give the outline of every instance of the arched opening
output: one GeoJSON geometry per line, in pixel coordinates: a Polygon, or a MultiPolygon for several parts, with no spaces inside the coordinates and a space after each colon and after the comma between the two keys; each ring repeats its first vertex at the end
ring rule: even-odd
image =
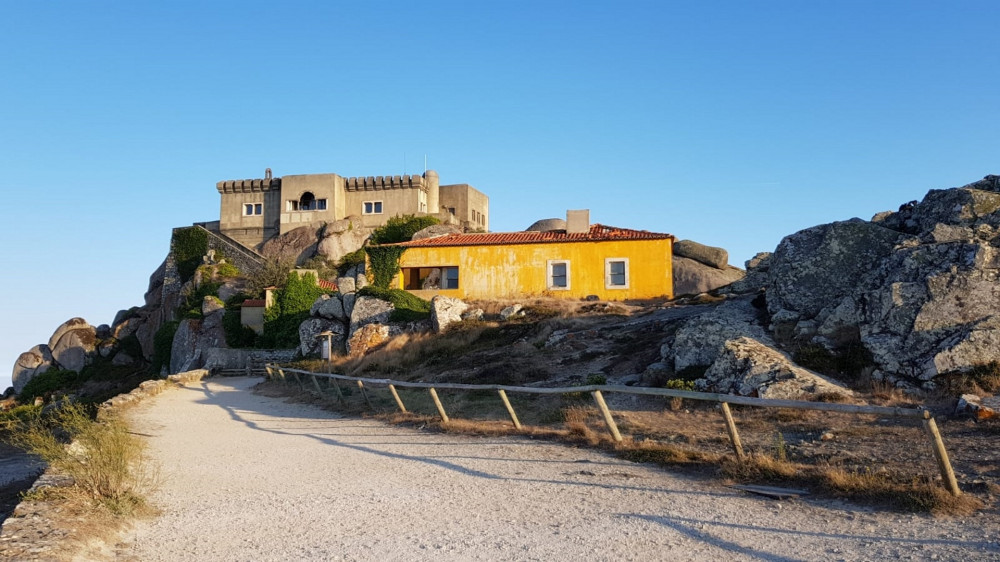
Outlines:
{"type": "Polygon", "coordinates": [[[314,195],[310,192],[304,192],[300,199],[298,207],[300,211],[315,210],[316,206],[316,200],[314,195]]]}

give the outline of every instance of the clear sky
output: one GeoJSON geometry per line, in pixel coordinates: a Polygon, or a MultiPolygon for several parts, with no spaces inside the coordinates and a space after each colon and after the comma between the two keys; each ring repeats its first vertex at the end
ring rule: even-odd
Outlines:
{"type": "Polygon", "coordinates": [[[421,173],[425,157],[444,183],[469,183],[490,195],[492,231],[522,230],[537,219],[564,216],[566,209],[590,208],[592,222],[663,232],[728,249],[734,266],[774,246],[787,234],[820,223],[870,215],[922,197],[929,189],[961,185],[1000,171],[1000,49],[996,44],[997,2],[846,1],[572,2],[217,2],[28,2],[0,0],[0,179],[7,218],[0,243],[2,318],[0,322],[0,389],[7,387],[16,355],[47,339],[61,322],[80,315],[94,325],[111,322],[117,310],[141,304],[149,277],[166,255],[171,228],[218,218],[217,180],[260,177],[268,166],[276,175],[331,172],[347,176],[421,173]]]}

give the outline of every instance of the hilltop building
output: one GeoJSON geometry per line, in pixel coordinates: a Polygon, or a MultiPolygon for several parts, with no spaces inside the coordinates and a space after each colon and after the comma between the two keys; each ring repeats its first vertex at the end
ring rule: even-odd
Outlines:
{"type": "Polygon", "coordinates": [[[594,296],[602,300],[673,298],[672,257],[673,235],[613,227],[589,223],[589,211],[568,211],[564,229],[520,232],[452,234],[396,244],[407,249],[400,258],[401,270],[393,285],[426,299],[441,295],[463,299],[519,298],[527,296],[546,296],[560,298],[582,298],[594,296]]]}
{"type": "Polygon", "coordinates": [[[423,175],[344,177],[334,173],[274,176],[268,168],[263,179],[221,180],[216,187],[221,196],[220,219],[216,230],[252,249],[272,238],[303,226],[314,226],[339,220],[352,215],[360,216],[365,227],[379,227],[395,215],[432,215],[470,230],[489,231],[489,197],[467,184],[440,185],[438,173],[429,169],[423,175]]]}

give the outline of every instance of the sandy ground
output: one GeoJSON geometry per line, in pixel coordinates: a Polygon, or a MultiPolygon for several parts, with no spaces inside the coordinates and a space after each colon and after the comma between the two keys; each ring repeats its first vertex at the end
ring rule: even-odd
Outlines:
{"type": "Polygon", "coordinates": [[[134,430],[148,436],[152,453],[162,466],[164,484],[152,499],[162,510],[161,517],[136,524],[108,556],[117,560],[647,560],[1000,560],[1000,522],[988,515],[959,519],[872,512],[831,501],[774,501],[609,457],[601,453],[521,438],[479,438],[420,432],[367,420],[347,418],[309,406],[256,395],[250,389],[257,379],[214,379],[160,395],[133,412],[134,430]]]}

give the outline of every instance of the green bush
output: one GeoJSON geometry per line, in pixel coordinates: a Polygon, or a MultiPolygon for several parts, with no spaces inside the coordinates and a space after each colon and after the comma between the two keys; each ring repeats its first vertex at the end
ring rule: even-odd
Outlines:
{"type": "Polygon", "coordinates": [[[239,277],[241,273],[238,267],[231,263],[228,262],[220,264],[216,267],[216,274],[224,278],[232,278],[239,277]]]}
{"type": "Polygon", "coordinates": [[[223,328],[227,344],[230,348],[254,348],[257,344],[258,336],[254,330],[246,326],[242,325],[241,310],[241,306],[244,300],[248,298],[245,293],[238,293],[232,297],[226,302],[223,320],[223,328]]]}
{"type": "Polygon", "coordinates": [[[607,379],[605,375],[600,373],[592,373],[587,376],[585,383],[585,385],[607,385],[607,379]]]}
{"type": "Polygon", "coordinates": [[[315,276],[310,273],[300,276],[294,272],[289,272],[284,287],[275,292],[273,305],[265,311],[264,333],[261,338],[261,344],[266,347],[275,348],[293,348],[299,346],[299,338],[298,331],[299,325],[309,317],[309,312],[314,302],[322,295],[328,292],[317,286],[315,276]]]}
{"type": "Polygon", "coordinates": [[[357,292],[358,296],[371,296],[392,303],[395,307],[388,320],[395,322],[409,322],[430,319],[430,302],[420,298],[406,291],[399,289],[383,289],[370,284],[357,292]]]}
{"type": "Polygon", "coordinates": [[[190,280],[201,263],[208,249],[208,237],[207,232],[200,228],[194,227],[176,230],[173,235],[172,248],[176,267],[183,283],[190,280]]]}
{"type": "Polygon", "coordinates": [[[46,395],[54,392],[68,389],[74,386],[78,381],[80,376],[77,372],[68,370],[50,368],[49,370],[35,376],[26,383],[22,390],[17,396],[19,402],[27,404],[32,402],[37,397],[46,395]]]}
{"type": "Polygon", "coordinates": [[[134,359],[139,360],[145,359],[140,342],[136,334],[134,333],[118,341],[119,352],[123,352],[134,359]]]}
{"type": "Polygon", "coordinates": [[[364,247],[345,255],[337,262],[336,267],[338,275],[345,276],[350,269],[355,266],[364,264],[366,255],[364,247]]]}
{"type": "Polygon", "coordinates": [[[316,270],[318,278],[321,279],[332,280],[336,275],[338,271],[336,265],[331,263],[326,257],[320,255],[316,255],[305,262],[302,266],[303,269],[309,269],[316,270]]]}
{"type": "Polygon", "coordinates": [[[192,318],[197,319],[203,317],[202,310],[203,301],[206,296],[215,296],[221,286],[221,283],[211,282],[202,282],[199,286],[188,294],[182,303],[178,306],[178,316],[184,318],[192,318]]]}
{"type": "Polygon", "coordinates": [[[170,367],[171,350],[174,337],[179,325],[179,321],[172,321],[166,323],[161,326],[154,336],[154,351],[151,369],[154,374],[159,373],[163,367],[170,367]]]}
{"type": "Polygon", "coordinates": [[[665,383],[664,387],[668,389],[680,390],[687,391],[691,391],[695,390],[694,383],[695,382],[681,379],[670,379],[665,383]]]}
{"type": "Polygon", "coordinates": [[[385,224],[374,231],[371,236],[371,242],[374,244],[391,244],[401,242],[409,241],[416,232],[433,225],[439,224],[440,220],[431,216],[424,216],[404,215],[390,218],[385,224]]]}

